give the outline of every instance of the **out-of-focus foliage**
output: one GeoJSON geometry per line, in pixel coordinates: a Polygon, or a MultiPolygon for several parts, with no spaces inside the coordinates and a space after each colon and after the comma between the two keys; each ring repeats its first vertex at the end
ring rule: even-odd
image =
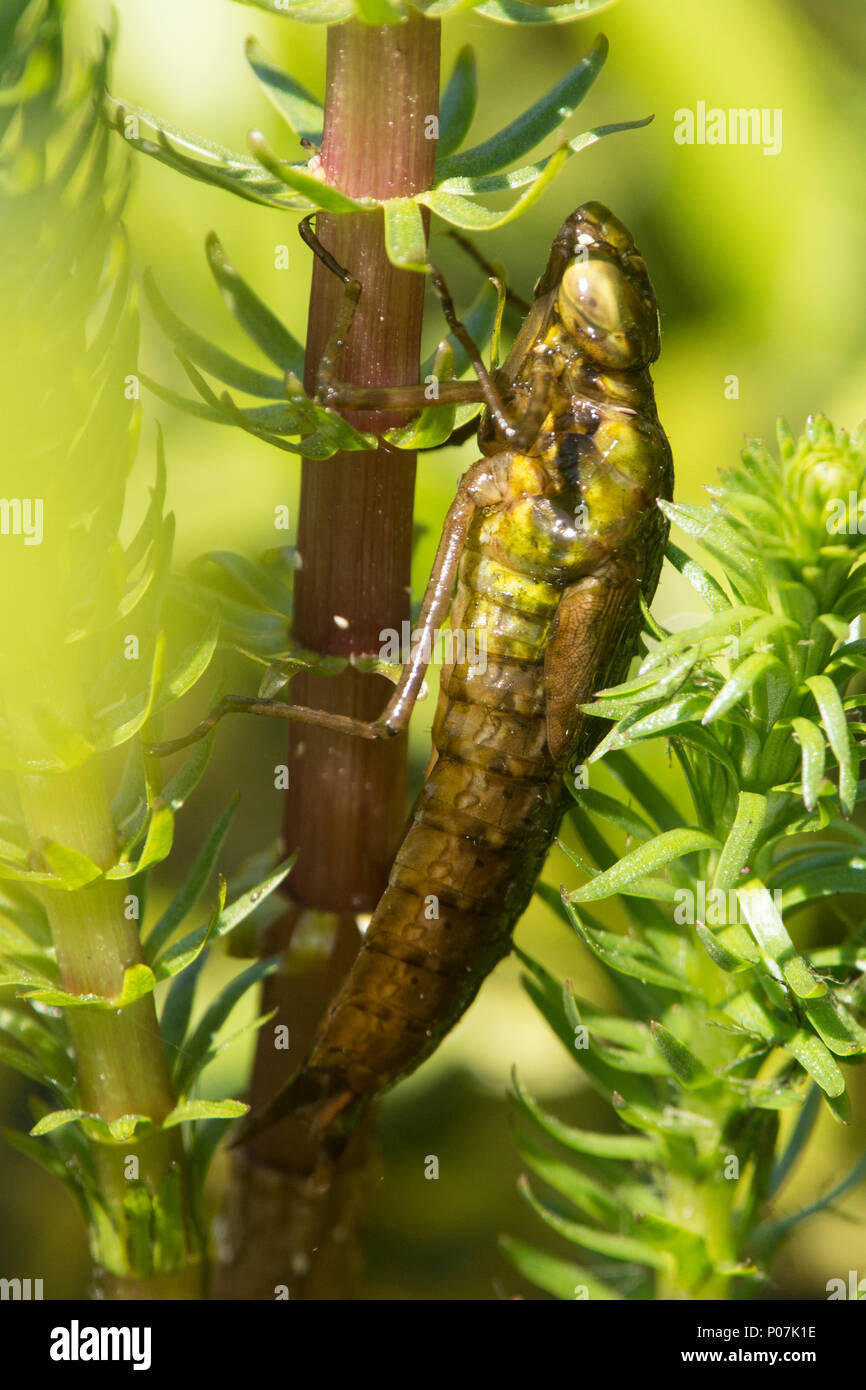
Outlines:
{"type": "MultiPolygon", "coordinates": [[[[215,1056],[214,1036],[245,989],[274,966],[268,960],[234,979],[191,1026],[195,983],[211,942],[233,930],[285,876],[287,864],[227,907],[224,882],[206,922],[177,941],[178,931],[208,885],[235,806],[219,818],[178,894],[149,930],[142,958],[131,960],[126,939],[118,961],[100,960],[97,967],[122,979],[117,993],[78,992],[67,986],[69,973],[84,980],[112,934],[111,918],[143,921],[148,871],[171,852],[175,814],[205,769],[209,749],[202,749],[164,786],[159,769],[146,767],[135,734],[196,681],[211,660],[217,637],[214,607],[189,643],[166,637],[166,592],[174,519],[164,514],[166,476],[161,447],[150,502],[128,544],[119,538],[138,429],[137,322],[120,213],[126,196],[129,166],[101,116],[109,42],[94,63],[70,61],[65,51],[62,0],[7,0],[0,12],[0,294],[4,331],[0,362],[0,590],[4,597],[0,671],[0,765],[3,797],[0,827],[0,1061],[50,1093],[57,1109],[34,1098],[35,1126],[6,1138],[66,1185],[85,1215],[94,1260],[117,1276],[162,1274],[198,1261],[204,1234],[200,1200],[208,1161],[228,1119],[248,1109],[237,1101],[204,1101],[193,1095],[201,1072],[215,1056]],[[69,1013],[107,1019],[105,1068],[144,1067],[140,1056],[123,1055],[122,1018],[171,977],[162,1020],[162,1041],[172,1049],[175,1105],[168,1113],[95,1114],[82,1106],[82,1071],[94,1033],[68,1020],[69,1013]],[[176,1168],[108,1190],[116,1145],[185,1126],[186,1189],[176,1168]],[[111,811],[106,800],[110,754],[123,744],[128,758],[111,811]],[[77,847],[52,836],[60,823],[77,834],[77,847]],[[103,913],[111,924],[93,946],[103,913]]],[[[132,1034],[147,1021],[131,1012],[132,1034]]]]}

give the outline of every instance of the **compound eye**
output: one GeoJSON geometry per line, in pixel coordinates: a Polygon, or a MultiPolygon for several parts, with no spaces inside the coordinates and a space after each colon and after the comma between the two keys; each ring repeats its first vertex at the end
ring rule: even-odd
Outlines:
{"type": "Polygon", "coordinates": [[[560,290],[560,307],[567,322],[579,319],[586,327],[606,334],[620,330],[623,326],[624,308],[622,301],[623,277],[619,268],[607,261],[589,259],[585,261],[576,261],[567,267],[563,275],[560,290]]]}

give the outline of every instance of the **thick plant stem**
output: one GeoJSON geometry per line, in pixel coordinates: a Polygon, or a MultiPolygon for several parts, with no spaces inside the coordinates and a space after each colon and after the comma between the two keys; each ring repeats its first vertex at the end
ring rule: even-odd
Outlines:
{"type": "MultiPolygon", "coordinates": [[[[294,636],[311,649],[343,656],[380,651],[382,628],[398,628],[408,615],[415,455],[383,445],[377,452],[340,454],[325,463],[304,460],[298,538],[301,567],[295,582],[294,636]]],[[[306,906],[344,912],[373,910],[381,893],[406,813],[406,740],[373,744],[324,731],[292,729],[290,741],[291,784],[286,798],[285,840],[300,853],[291,881],[292,898],[306,906]]],[[[327,179],[350,193],[389,197],[417,192],[430,184],[436,142],[425,138],[425,118],[438,112],[438,25],[414,15],[405,25],[372,29],[355,21],[328,29],[328,88],[322,156],[327,179]]],[[[340,263],[348,266],[362,285],[361,300],[340,373],[346,380],[371,386],[417,382],[425,277],[395,268],[386,257],[381,213],[318,218],[319,236],[340,263]]],[[[381,711],[390,690],[384,679],[350,672],[339,680],[310,679],[295,687],[297,701],[370,719],[381,711]]],[[[318,361],[333,323],[343,286],[318,260],[314,267],[307,346],[306,389],[313,390],[318,361]]],[[[401,420],[394,414],[354,413],[349,418],[360,428],[380,433],[401,420]]]]}
{"type": "Polygon", "coordinates": [[[655,1291],[655,1301],[722,1301],[730,1297],[731,1277],[718,1269],[736,1265],[736,1244],[732,1227],[732,1192],[734,1184],[723,1180],[701,1180],[693,1176],[671,1174],[667,1183],[665,1199],[665,1215],[668,1220],[704,1238],[712,1265],[700,1282],[685,1281],[678,1266],[672,1260],[669,1270],[659,1273],[655,1291]]]}
{"type": "MultiPolygon", "coordinates": [[[[284,837],[287,848],[299,851],[288,888],[295,903],[329,917],[320,966],[269,981],[264,1001],[291,1030],[291,1052],[275,1051],[271,1029],[259,1037],[251,1097],[254,1108],[272,1097],[308,1050],[319,1018],[354,958],[360,940],[354,914],[373,910],[383,888],[407,813],[407,741],[403,736],[379,745],[316,729],[289,730],[290,785],[285,802],[284,837]]],[[[382,628],[397,629],[409,615],[415,456],[383,445],[375,452],[338,454],[327,462],[303,461],[293,635],[312,650],[343,656],[379,652],[382,628]]],[[[419,192],[431,183],[436,148],[428,117],[438,115],[440,25],[411,10],[405,24],[371,27],[354,20],[329,28],[322,165],[328,181],[351,194],[393,197],[419,192]]],[[[362,284],[361,300],[340,368],[340,378],[369,386],[417,382],[425,277],[393,267],[385,254],[383,217],[378,213],[318,217],[317,235],[362,284]]],[[[318,1200],[319,1222],[286,1220],[284,1194],[282,1230],[305,1230],[303,1248],[284,1248],[277,1259],[258,1261],[270,1271],[256,1294],[238,1263],[236,1280],[231,1273],[233,1254],[246,1247],[241,1203],[229,1201],[229,1225],[235,1212],[222,1296],[273,1297],[272,1269],[286,1266],[285,1284],[296,1286],[286,1265],[312,1273],[305,1296],[333,1297],[312,1269],[310,1251],[326,1242],[327,1223],[340,1223],[332,1202],[318,1200]]],[[[391,688],[383,678],[350,671],[335,679],[296,678],[292,697],[303,704],[369,719],[381,713],[391,688]]],[[[288,1121],[253,1140],[242,1162],[248,1176],[251,1162],[283,1174],[289,1186],[321,1169],[321,1156],[298,1125],[288,1121]]],[[[306,389],[314,390],[317,366],[340,301],[343,285],[318,261],[314,264],[307,342],[306,389]]],[[[346,415],[359,428],[381,433],[406,417],[355,411],[346,415]]],[[[306,914],[291,908],[275,944],[288,948],[306,914]]]]}
{"type": "MultiPolygon", "coordinates": [[[[69,1008],[66,1015],[75,1054],[81,1108],[109,1122],[128,1114],[142,1114],[160,1125],[175,1104],[152,993],[121,1009],[69,1008]]],[[[63,988],[71,994],[115,997],[122,990],[124,970],[143,960],[137,920],[128,910],[124,883],[103,880],[71,892],[43,891],[42,896],[50,924],[63,988]]],[[[115,1258],[103,1251],[106,1266],[101,1272],[108,1297],[201,1297],[201,1266],[194,1236],[188,1229],[183,1240],[190,1261],[171,1277],[172,1294],[161,1291],[164,1280],[127,1266],[122,1253],[127,1235],[124,1203],[133,1174],[153,1195],[181,1159],[179,1132],[175,1129],[113,1145],[94,1143],[93,1152],[102,1192],[117,1239],[115,1258]],[[134,1296],[120,1292],[130,1279],[135,1287],[134,1296]]],[[[34,845],[49,839],[77,850],[106,867],[116,856],[115,835],[101,767],[94,757],[79,768],[59,775],[21,777],[19,787],[25,819],[34,845]]]]}

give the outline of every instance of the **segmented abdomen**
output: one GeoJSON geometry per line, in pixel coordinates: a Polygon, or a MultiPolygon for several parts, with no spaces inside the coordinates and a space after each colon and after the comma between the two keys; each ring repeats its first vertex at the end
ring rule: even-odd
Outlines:
{"type": "Polygon", "coordinates": [[[561,778],[548,749],[545,716],[544,659],[549,627],[561,593],[558,586],[507,571],[486,559],[475,528],[465,547],[452,614],[452,629],[474,630],[487,660],[446,667],[432,739],[436,754],[356,963],[325,1017],[305,1071],[327,1075],[329,1093],[343,1086],[357,1095],[383,1090],[430,1054],[468,1006],[491,967],[510,949],[511,932],[527,904],[560,817],[561,778]]]}

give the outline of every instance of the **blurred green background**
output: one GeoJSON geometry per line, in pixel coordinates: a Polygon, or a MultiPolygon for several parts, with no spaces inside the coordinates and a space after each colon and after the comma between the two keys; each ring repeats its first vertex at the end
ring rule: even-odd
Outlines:
{"type": "MultiPolygon", "coordinates": [[[[731,0],[722,6],[683,0],[622,0],[594,20],[527,32],[468,15],[444,21],[443,74],[465,42],[477,48],[481,96],[471,143],[493,133],[557,81],[602,29],[612,43],[608,64],[569,130],[656,113],[649,128],[612,138],[577,156],[529,214],[480,240],[483,252],[506,263],[512,284],[528,295],[563,216],[590,197],[608,203],[632,230],[647,260],[661,307],[664,349],[654,374],[660,415],[673,446],[679,500],[696,501],[749,435],[769,436],[780,413],[798,430],[807,414],[821,409],[838,425],[856,425],[866,403],[866,312],[862,292],[866,28],[862,0],[731,0]],[[709,106],[782,109],[784,144],[776,157],[752,146],[686,146],[674,142],[675,111],[709,106]],[[725,381],[739,378],[739,399],[726,398],[725,381]]],[[[493,1298],[528,1292],[496,1250],[501,1230],[553,1245],[517,1196],[505,1090],[514,1061],[533,1092],[583,1124],[606,1124],[604,1110],[523,994],[516,963],[507,960],[487,982],[473,1008],[431,1061],[383,1104],[381,1175],[370,1213],[364,1298],[493,1298]],[[440,1158],[439,1181],[424,1180],[425,1157],[440,1158]]],[[[249,32],[318,96],[324,87],[324,31],[219,0],[113,0],[119,21],[113,92],[186,128],[241,150],[253,125],[289,158],[298,154],[261,94],[242,54],[249,32]]],[[[247,361],[255,353],[224,309],[203,257],[204,235],[214,228],[243,276],[303,339],[311,265],[290,215],[248,205],[136,156],[135,186],[127,217],[136,268],[151,266],[163,292],[180,316],[247,361]],[[275,251],[289,247],[289,269],[275,269],[275,251]]],[[[286,502],[296,515],[298,461],[233,429],[205,425],[145,399],[143,440],[129,501],[129,517],[139,516],[153,472],[155,420],[166,430],[170,505],[178,516],[178,564],[214,547],[255,555],[274,544],[273,507],[286,502]]],[[[280,807],[272,776],[286,733],[271,721],[248,722],[239,745],[223,734],[205,781],[188,804],[162,887],[167,895],[236,786],[244,795],[222,869],[230,871],[277,836],[280,807]]],[[[7,1194],[0,1266],[10,1274],[44,1276],[50,1297],[83,1295],[88,1264],[83,1231],[64,1193],[6,1146],[0,1151],[0,1188],[7,1194]]],[[[860,1193],[804,1227],[777,1262],[771,1297],[821,1298],[828,1278],[866,1271],[866,1197],[860,1193]]],[[[856,1124],[844,1132],[826,1118],[785,1196],[783,1211],[799,1206],[840,1179],[866,1138],[865,1078],[849,1069],[856,1124]]],[[[472,445],[420,459],[416,518],[428,528],[416,551],[413,590],[420,593],[457,476],[473,458],[472,445]]],[[[609,1000],[608,985],[565,929],[537,902],[519,927],[517,940],[561,976],[577,978],[584,995],[609,1000]]],[[[662,622],[683,627],[700,615],[691,591],[667,573],[655,604],[662,622]]],[[[440,234],[432,249],[464,306],[478,287],[478,271],[440,234]]],[[[144,307],[143,369],[183,388],[173,355],[144,307]]],[[[238,1046],[211,1069],[208,1093],[242,1094],[250,1050],[238,1046]]],[[[838,907],[824,905],[794,925],[799,940],[836,938],[838,907]]],[[[0,1103],[6,1124],[28,1124],[20,1078],[1,1072],[0,1103]]],[[[413,769],[421,778],[435,701],[431,693],[413,720],[413,769]]],[[[78,0],[75,31],[92,48],[95,24],[108,14],[102,0],[78,0]]],[[[200,998],[238,965],[220,958],[200,985],[200,998]]],[[[546,873],[556,885],[575,873],[556,851],[546,873]]],[[[652,771],[673,785],[675,774],[659,751],[647,758],[652,771]]],[[[258,677],[236,665],[231,688],[251,689],[258,677]]],[[[434,303],[428,318],[431,344],[442,332],[434,303]]]]}

